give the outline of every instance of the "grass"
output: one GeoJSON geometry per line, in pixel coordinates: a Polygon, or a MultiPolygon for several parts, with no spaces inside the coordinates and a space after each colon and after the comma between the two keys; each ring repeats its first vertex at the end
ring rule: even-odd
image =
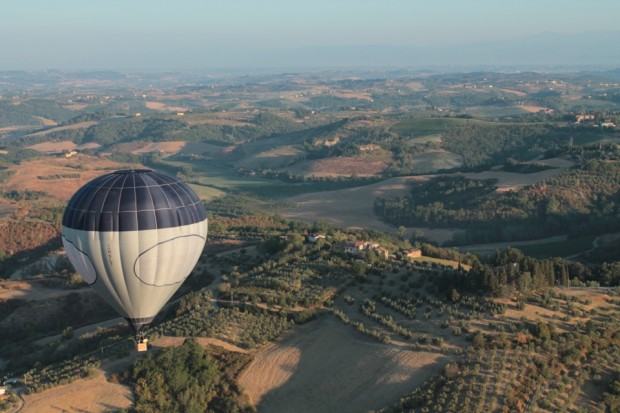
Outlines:
{"type": "Polygon", "coordinates": [[[309,182],[296,184],[264,179],[257,177],[249,177],[240,176],[233,168],[208,160],[181,160],[168,158],[159,163],[157,167],[173,175],[183,166],[190,166],[196,178],[193,179],[194,189],[200,194],[211,199],[218,196],[227,191],[234,191],[245,192],[263,198],[281,198],[320,191],[327,191],[360,186],[369,184],[374,181],[355,181],[348,180],[320,182],[309,182]]]}
{"type": "Polygon", "coordinates": [[[517,247],[527,255],[532,256],[536,258],[565,257],[577,254],[588,250],[592,247],[592,243],[596,236],[588,236],[569,240],[547,243],[526,245],[517,247]]]}
{"type": "Polygon", "coordinates": [[[291,145],[286,145],[284,146],[280,146],[254,154],[244,159],[240,162],[238,164],[246,168],[276,168],[285,167],[292,160],[296,160],[300,155],[304,153],[301,149],[291,145]]]}
{"type": "Polygon", "coordinates": [[[526,110],[518,106],[494,107],[485,106],[481,107],[473,107],[465,111],[474,116],[478,116],[488,118],[493,118],[498,117],[500,118],[510,116],[518,116],[523,115],[528,113],[526,110]]]}
{"type": "Polygon", "coordinates": [[[461,126],[469,122],[484,122],[479,120],[455,118],[411,118],[398,123],[397,123],[390,128],[390,131],[398,134],[402,136],[421,137],[421,136],[436,135],[440,134],[450,128],[461,126]]]}
{"type": "Polygon", "coordinates": [[[174,169],[179,169],[185,166],[191,167],[194,175],[197,177],[194,182],[200,185],[223,190],[237,190],[241,188],[256,186],[274,185],[274,182],[255,177],[244,177],[239,175],[232,167],[215,162],[211,160],[182,160],[169,158],[159,164],[166,165],[174,169]]]}
{"type": "Polygon", "coordinates": [[[226,193],[224,191],[214,188],[206,186],[194,184],[189,184],[190,187],[195,191],[199,198],[203,200],[209,201],[222,196],[226,193]]]}
{"type": "Polygon", "coordinates": [[[420,144],[433,143],[440,144],[441,142],[441,135],[439,134],[433,134],[429,135],[426,135],[414,138],[409,141],[416,144],[420,144]]]}
{"type": "Polygon", "coordinates": [[[445,169],[449,169],[462,166],[462,156],[450,152],[442,151],[432,151],[413,156],[413,166],[411,170],[412,174],[430,173],[445,169]]]}
{"type": "Polygon", "coordinates": [[[589,129],[581,128],[578,134],[575,135],[574,140],[574,145],[587,145],[597,143],[604,143],[608,141],[615,141],[617,138],[617,134],[611,131],[598,129],[599,128],[591,128],[589,129]]]}
{"type": "MultiPolygon", "coordinates": [[[[422,262],[432,264],[436,264],[445,266],[449,266],[457,270],[459,264],[457,261],[437,258],[422,256],[424,257],[412,258],[412,260],[418,262],[422,262]]],[[[467,271],[471,269],[471,266],[464,264],[460,265],[467,271]]]]}
{"type": "Polygon", "coordinates": [[[347,177],[354,176],[363,177],[380,175],[387,167],[391,160],[390,154],[370,155],[344,156],[336,158],[327,158],[308,160],[296,163],[286,168],[292,175],[334,177],[347,177]]]}
{"type": "Polygon", "coordinates": [[[327,191],[332,191],[349,188],[365,186],[377,182],[372,180],[365,181],[343,180],[342,181],[312,182],[289,184],[273,181],[272,184],[268,184],[263,186],[255,186],[240,187],[239,189],[262,198],[275,198],[279,199],[311,193],[327,191]]]}

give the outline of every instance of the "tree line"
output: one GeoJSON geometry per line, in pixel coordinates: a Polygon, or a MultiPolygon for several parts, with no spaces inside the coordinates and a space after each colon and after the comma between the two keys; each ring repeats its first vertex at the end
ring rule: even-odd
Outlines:
{"type": "Polygon", "coordinates": [[[474,180],[456,176],[444,176],[413,185],[409,195],[387,198],[376,198],[374,205],[375,213],[384,220],[395,225],[414,226],[457,227],[466,229],[466,233],[455,238],[454,243],[475,243],[532,239],[567,233],[574,236],[607,232],[620,226],[618,215],[620,207],[620,161],[590,160],[543,182],[516,190],[499,194],[495,192],[496,187],[492,180],[474,180]]]}

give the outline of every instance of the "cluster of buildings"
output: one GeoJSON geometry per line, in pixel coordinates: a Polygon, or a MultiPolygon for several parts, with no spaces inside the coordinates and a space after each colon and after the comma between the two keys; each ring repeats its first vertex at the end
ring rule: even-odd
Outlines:
{"type": "Polygon", "coordinates": [[[347,254],[357,255],[364,251],[369,252],[373,252],[382,257],[386,259],[390,257],[390,252],[379,244],[375,242],[367,241],[350,241],[352,242],[335,243],[333,246],[334,251],[343,252],[347,254]]]}
{"type": "MultiPolygon", "coordinates": [[[[390,251],[378,243],[370,241],[348,241],[346,242],[340,242],[334,243],[332,247],[334,251],[352,255],[358,255],[363,252],[372,252],[385,259],[387,259],[391,257],[390,251]]],[[[422,251],[419,249],[404,250],[404,258],[417,258],[422,257],[422,251]]],[[[306,235],[306,242],[315,243],[320,239],[325,239],[325,235],[317,233],[310,233],[306,235]]]]}
{"type": "Polygon", "coordinates": [[[585,114],[576,114],[576,123],[581,125],[592,126],[599,126],[605,128],[615,128],[616,124],[610,120],[606,120],[602,119],[599,115],[592,113],[585,114]]]}
{"type": "Polygon", "coordinates": [[[0,399],[2,399],[8,396],[7,394],[7,390],[10,386],[14,386],[17,384],[18,380],[17,378],[11,378],[7,379],[5,378],[1,380],[0,381],[0,399]]]}

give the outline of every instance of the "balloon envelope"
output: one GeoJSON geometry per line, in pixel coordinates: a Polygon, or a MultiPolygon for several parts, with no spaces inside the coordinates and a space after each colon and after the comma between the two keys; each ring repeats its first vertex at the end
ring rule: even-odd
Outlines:
{"type": "Polygon", "coordinates": [[[174,178],[149,170],[124,170],[104,175],[91,181],[78,190],[69,201],[62,220],[62,241],[69,259],[85,281],[126,319],[137,333],[143,325],[150,323],[191,272],[200,256],[206,240],[208,223],[205,209],[196,194],[185,184],[174,178]]]}

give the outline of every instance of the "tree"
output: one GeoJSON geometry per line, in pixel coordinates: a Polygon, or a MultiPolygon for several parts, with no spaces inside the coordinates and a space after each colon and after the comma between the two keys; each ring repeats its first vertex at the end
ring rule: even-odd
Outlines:
{"type": "Polygon", "coordinates": [[[544,342],[549,341],[551,338],[551,331],[548,324],[544,322],[539,320],[537,323],[536,328],[536,335],[544,342]]]}
{"type": "Polygon", "coordinates": [[[532,285],[532,279],[530,273],[531,272],[524,272],[519,275],[519,277],[517,281],[517,287],[520,293],[524,294],[528,292],[530,289],[532,285]]]}
{"type": "Polygon", "coordinates": [[[570,279],[568,269],[566,265],[562,265],[560,269],[560,282],[562,286],[567,287],[570,285],[570,279]]]}
{"type": "Polygon", "coordinates": [[[616,285],[620,284],[620,261],[609,263],[604,263],[601,267],[601,274],[600,278],[602,282],[611,285],[616,285]]]}
{"type": "Polygon", "coordinates": [[[364,262],[360,262],[356,261],[352,263],[351,268],[354,274],[358,277],[363,277],[365,274],[367,266],[364,262]]]}
{"type": "Polygon", "coordinates": [[[486,339],[484,334],[480,331],[478,331],[474,336],[472,341],[474,348],[479,349],[484,349],[486,344],[486,339]]]}
{"type": "Polygon", "coordinates": [[[232,303],[233,299],[233,289],[231,284],[227,282],[223,282],[218,285],[218,290],[221,295],[223,295],[227,293],[230,293],[230,300],[232,303]]]}
{"type": "Polygon", "coordinates": [[[217,398],[222,397],[219,393],[223,384],[218,362],[214,359],[194,340],[188,339],[181,346],[168,348],[156,353],[150,353],[143,359],[137,361],[131,372],[131,378],[134,383],[135,399],[135,411],[140,412],[193,412],[216,411],[234,411],[218,409],[218,404],[223,402],[217,398]]]}

